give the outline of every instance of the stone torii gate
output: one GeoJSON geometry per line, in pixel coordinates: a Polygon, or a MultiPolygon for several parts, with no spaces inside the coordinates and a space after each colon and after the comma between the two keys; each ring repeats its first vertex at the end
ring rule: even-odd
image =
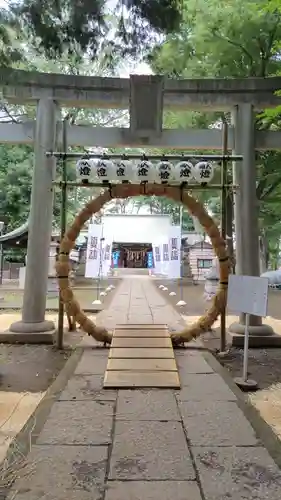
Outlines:
{"type": "MultiPolygon", "coordinates": [[[[274,93],[281,88],[281,77],[272,78],[176,80],[167,79],[159,76],[132,76],[128,79],[75,76],[56,74],[33,73],[17,70],[3,69],[0,76],[0,86],[3,98],[9,103],[37,105],[36,121],[19,124],[0,124],[0,143],[34,143],[35,154],[29,226],[28,254],[22,316],[22,321],[11,324],[9,333],[0,334],[0,341],[39,342],[51,342],[55,324],[45,320],[49,244],[51,236],[53,200],[53,182],[55,174],[55,160],[45,155],[46,151],[55,151],[61,140],[60,106],[87,108],[122,108],[130,110],[130,127],[126,129],[77,126],[68,126],[68,145],[115,147],[129,146],[189,149],[221,149],[221,134],[219,130],[162,130],[163,108],[186,110],[232,111],[233,123],[229,135],[229,147],[236,154],[244,156],[242,164],[233,165],[234,183],[240,186],[234,197],[234,204],[237,262],[237,273],[256,276],[260,275],[259,252],[258,211],[256,195],[256,179],[255,150],[281,149],[281,133],[268,131],[264,132],[254,131],[254,115],[257,111],[280,104],[280,98],[274,93]]],[[[255,345],[277,345],[281,340],[269,326],[262,324],[261,318],[252,317],[250,335],[255,345]]],[[[243,342],[244,325],[242,316],[239,323],[230,325],[234,343],[238,344],[243,342]]]]}

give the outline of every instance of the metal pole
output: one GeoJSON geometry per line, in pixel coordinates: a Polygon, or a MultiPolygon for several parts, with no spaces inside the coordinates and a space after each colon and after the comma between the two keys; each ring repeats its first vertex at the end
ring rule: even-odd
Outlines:
{"type": "MultiPolygon", "coordinates": [[[[211,161],[220,161],[224,159],[228,161],[243,161],[243,155],[201,155],[179,154],[167,154],[164,159],[171,160],[175,160],[182,161],[186,160],[211,161]]],[[[53,152],[46,152],[46,157],[54,157],[63,159],[65,155],[68,159],[81,159],[83,158],[90,159],[94,158],[99,159],[103,157],[103,154],[90,153],[80,152],[82,153],[75,152],[67,153],[67,151],[59,152],[53,152]]],[[[125,156],[129,159],[141,160],[141,154],[129,154],[125,156]]],[[[162,160],[163,155],[152,154],[148,155],[149,159],[154,160],[162,160]]],[[[109,159],[121,159],[124,154],[111,154],[109,159]]]]}
{"type": "MultiPolygon", "coordinates": [[[[98,187],[106,189],[108,187],[116,185],[116,182],[110,182],[106,181],[102,183],[94,182],[89,182],[85,183],[73,181],[69,181],[65,183],[61,181],[53,181],[53,185],[58,186],[62,188],[63,184],[70,188],[70,189],[76,187],[87,188],[98,187]]],[[[209,184],[205,185],[197,184],[190,184],[184,187],[180,184],[177,184],[177,186],[181,186],[183,192],[187,192],[195,190],[213,190],[217,189],[218,190],[222,190],[222,184],[209,184]]],[[[224,186],[226,187],[232,188],[239,187],[232,184],[228,185],[224,186]]],[[[126,187],[131,184],[126,183],[126,187]]],[[[142,183],[139,185],[144,185],[147,183],[142,183]]],[[[175,188],[175,183],[171,185],[175,188]]],[[[170,186],[168,183],[166,186],[170,186]]]]}
{"type": "Polygon", "coordinates": [[[250,315],[246,313],[245,318],[245,329],[244,348],[243,367],[243,382],[247,382],[248,378],[248,363],[249,343],[249,331],[250,315]]]}
{"type": "MultiPolygon", "coordinates": [[[[63,238],[66,230],[66,221],[67,199],[67,157],[65,154],[62,158],[62,178],[61,203],[61,209],[60,240],[61,242],[63,238]]],[[[64,320],[64,303],[61,296],[61,292],[60,290],[59,295],[58,325],[56,344],[58,349],[63,349],[64,320]]],[[[63,142],[62,146],[64,151],[68,150],[67,149],[67,120],[64,119],[62,132],[63,136],[63,142]]]]}
{"type": "MultiPolygon", "coordinates": [[[[221,234],[222,238],[226,241],[226,235],[227,213],[226,214],[227,207],[227,201],[228,189],[226,188],[227,180],[227,169],[228,163],[225,158],[227,154],[228,146],[228,126],[226,121],[223,121],[222,130],[222,154],[224,158],[222,161],[221,178],[222,189],[221,194],[221,234]]],[[[221,333],[220,340],[220,351],[225,353],[226,347],[226,312],[225,307],[221,313],[220,318],[220,329],[221,333]]]]}

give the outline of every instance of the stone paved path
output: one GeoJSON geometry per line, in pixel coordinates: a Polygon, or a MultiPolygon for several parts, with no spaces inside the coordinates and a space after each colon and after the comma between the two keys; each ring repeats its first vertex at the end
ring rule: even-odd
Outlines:
{"type": "Polygon", "coordinates": [[[118,292],[111,303],[109,310],[101,312],[98,317],[99,324],[105,325],[110,328],[114,327],[118,324],[136,323],[145,324],[168,324],[172,329],[177,329],[185,324],[182,319],[172,306],[167,304],[165,298],[158,293],[150,278],[138,276],[131,280],[128,278],[124,279],[119,287],[118,292]]]}
{"type": "MultiPolygon", "coordinates": [[[[86,347],[81,359],[67,386],[55,403],[40,435],[28,458],[30,473],[16,482],[8,500],[200,500],[280,500],[281,484],[281,473],[255,434],[253,429],[238,406],[236,397],[225,382],[209,365],[200,351],[178,351],[177,358],[182,386],[181,391],[165,390],[102,390],[103,376],[107,361],[107,350],[86,347]]],[[[148,280],[135,279],[131,281],[124,280],[113,300],[109,311],[102,313],[100,320],[108,324],[136,322],[172,323],[176,328],[182,320],[148,280]]]]}

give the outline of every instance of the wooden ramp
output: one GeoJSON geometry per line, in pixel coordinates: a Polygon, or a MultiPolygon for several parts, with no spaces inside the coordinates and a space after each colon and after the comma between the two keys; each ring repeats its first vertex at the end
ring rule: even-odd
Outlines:
{"type": "Polygon", "coordinates": [[[105,388],[171,388],[180,388],[180,382],[172,344],[168,330],[166,325],[157,325],[119,325],[114,330],[103,386],[105,388]]]}

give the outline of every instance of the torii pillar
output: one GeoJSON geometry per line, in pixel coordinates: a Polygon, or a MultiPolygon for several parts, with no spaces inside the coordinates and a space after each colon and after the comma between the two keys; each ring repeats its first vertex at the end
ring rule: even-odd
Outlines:
{"type": "MultiPolygon", "coordinates": [[[[26,273],[22,314],[22,320],[10,325],[10,330],[6,333],[11,342],[32,343],[52,343],[55,326],[53,322],[45,320],[46,299],[47,291],[49,260],[49,252],[52,229],[53,205],[53,182],[55,174],[55,159],[46,157],[46,151],[55,151],[57,131],[58,107],[52,99],[43,98],[38,101],[37,110],[34,152],[34,165],[29,222],[29,228],[26,273]]],[[[0,341],[6,341],[1,338],[4,334],[0,334],[0,341]]]]}
{"type": "MultiPolygon", "coordinates": [[[[249,103],[244,103],[236,106],[233,112],[234,136],[234,142],[235,154],[243,155],[243,161],[235,163],[233,167],[233,182],[238,185],[238,189],[234,192],[234,211],[236,244],[236,273],[241,275],[260,276],[259,236],[258,219],[258,201],[256,195],[256,169],[255,146],[255,122],[253,106],[249,103]]],[[[281,345],[281,336],[275,335],[273,330],[270,326],[263,323],[261,317],[254,316],[250,316],[250,328],[249,345],[252,347],[265,347],[281,345]]],[[[232,338],[232,345],[237,346],[243,346],[244,342],[245,326],[245,315],[241,314],[238,322],[231,324],[229,328],[229,332],[232,338]]]]}

